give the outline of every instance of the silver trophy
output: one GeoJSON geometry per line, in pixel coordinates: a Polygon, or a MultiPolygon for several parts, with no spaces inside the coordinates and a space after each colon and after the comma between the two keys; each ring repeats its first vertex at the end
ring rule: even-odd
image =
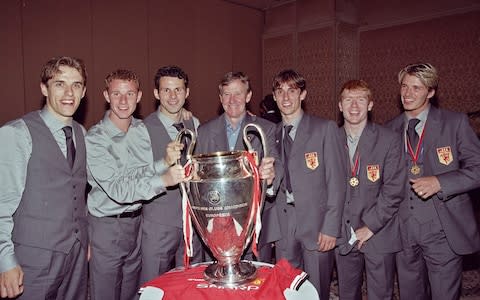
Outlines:
{"type": "Polygon", "coordinates": [[[192,131],[185,129],[179,132],[176,140],[180,141],[184,134],[191,135],[191,142],[188,148],[187,159],[190,164],[189,174],[191,178],[188,182],[181,184],[181,189],[188,197],[188,210],[199,235],[210,250],[217,261],[207,267],[204,274],[206,280],[219,285],[233,286],[248,282],[256,277],[256,268],[249,261],[241,261],[241,256],[254,237],[254,233],[258,236],[261,227],[260,214],[265,194],[265,183],[260,183],[258,170],[259,160],[247,137],[248,128],[254,127],[258,133],[262,143],[264,157],[268,154],[263,130],[257,124],[247,124],[243,131],[243,138],[249,151],[215,152],[215,153],[192,155],[196,137],[192,131]]]}

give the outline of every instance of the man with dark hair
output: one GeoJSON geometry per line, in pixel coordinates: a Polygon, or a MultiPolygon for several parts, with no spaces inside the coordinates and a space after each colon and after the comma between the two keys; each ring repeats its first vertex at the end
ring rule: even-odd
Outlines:
{"type": "Polygon", "coordinates": [[[285,170],[282,183],[277,196],[276,204],[281,227],[282,238],[276,245],[277,257],[287,259],[294,267],[302,269],[309,274],[309,279],[318,291],[321,299],[329,299],[331,277],[334,264],[334,249],[337,239],[340,235],[342,212],[345,198],[346,176],[344,162],[341,155],[343,147],[338,136],[338,127],[333,121],[329,121],[304,113],[301,105],[307,96],[306,81],[300,74],[293,70],[283,70],[274,77],[272,89],[274,98],[281,112],[283,121],[277,125],[276,136],[278,152],[282,153],[282,160],[285,170]]]}
{"type": "Polygon", "coordinates": [[[438,75],[435,67],[427,63],[409,64],[398,73],[401,99],[404,112],[393,120],[388,125],[399,133],[399,137],[403,142],[401,147],[406,153],[405,167],[408,171],[409,179],[405,181],[407,193],[399,211],[401,235],[403,242],[403,250],[397,254],[397,267],[401,299],[460,299],[462,268],[462,255],[473,253],[480,249],[480,236],[468,192],[480,186],[480,142],[470,125],[467,116],[459,113],[437,108],[431,104],[431,99],[435,96],[438,85],[438,75]]]}
{"type": "Polygon", "coordinates": [[[142,96],[137,75],[133,71],[120,69],[108,74],[105,80],[104,97],[110,108],[105,114],[103,119],[89,130],[86,136],[88,180],[92,188],[88,196],[89,222],[89,230],[91,241],[90,280],[90,292],[92,299],[132,300],[138,292],[141,263],[141,247],[142,201],[148,200],[165,191],[165,187],[177,184],[185,178],[183,168],[173,164],[180,156],[181,143],[172,143],[166,146],[165,158],[156,159],[152,158],[151,142],[146,128],[142,121],[132,116],[142,96]]]}
{"type": "Polygon", "coordinates": [[[86,176],[86,158],[84,138],[84,128],[72,118],[86,92],[86,82],[87,76],[84,64],[81,60],[69,57],[56,57],[48,61],[42,69],[40,89],[47,102],[42,110],[29,113],[19,119],[10,122],[0,128],[0,140],[5,141],[0,150],[0,180],[3,186],[0,201],[0,297],[23,299],[86,299],[87,279],[87,226],[85,200],[86,176]]]}
{"type": "MultiPolygon", "coordinates": [[[[260,176],[270,184],[273,180],[276,174],[281,177],[281,162],[276,163],[274,171],[274,162],[278,156],[275,145],[275,139],[274,135],[275,127],[273,123],[262,118],[248,114],[246,108],[247,103],[251,100],[252,92],[248,76],[241,72],[229,72],[224,75],[219,84],[219,95],[220,101],[224,110],[223,114],[211,120],[199,127],[198,139],[195,153],[210,153],[220,151],[225,151],[246,150],[246,146],[243,140],[243,129],[247,123],[254,123],[260,126],[263,130],[266,136],[267,147],[270,152],[267,157],[263,152],[260,138],[256,132],[252,132],[248,134],[251,144],[261,159],[261,163],[259,168],[260,176]]],[[[267,198],[262,214],[262,230],[259,237],[258,250],[259,248],[259,260],[264,261],[271,262],[271,243],[279,239],[280,235],[277,215],[274,206],[273,198],[267,198]]],[[[246,259],[253,259],[253,252],[247,252],[246,259]]]]}
{"type": "MultiPolygon", "coordinates": [[[[144,205],[142,233],[142,264],[141,281],[146,282],[166,272],[174,267],[183,266],[184,262],[184,251],[181,197],[179,186],[175,185],[169,188],[156,199],[144,205]]],[[[158,110],[145,118],[144,122],[146,126],[151,140],[154,159],[159,159],[165,155],[166,146],[174,140],[181,128],[187,128],[195,132],[200,122],[196,117],[185,119],[186,111],[183,107],[189,94],[188,84],[189,80],[188,76],[179,66],[165,66],[158,69],[154,81],[154,96],[159,102],[158,110]]],[[[194,252],[190,262],[202,262],[203,253],[200,241],[194,234],[194,252]]]]}
{"type": "Polygon", "coordinates": [[[278,123],[282,121],[282,117],[277,105],[274,99],[272,94],[267,94],[269,95],[265,96],[263,100],[261,101],[260,106],[261,117],[270,121],[274,123],[278,123]]]}

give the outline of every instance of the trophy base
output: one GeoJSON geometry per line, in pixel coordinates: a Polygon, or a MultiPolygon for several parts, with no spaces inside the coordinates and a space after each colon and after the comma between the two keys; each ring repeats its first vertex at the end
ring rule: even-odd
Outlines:
{"type": "Polygon", "coordinates": [[[219,265],[218,262],[212,264],[208,266],[204,272],[205,280],[211,283],[222,286],[237,286],[245,283],[251,281],[256,278],[257,271],[255,267],[252,263],[246,261],[242,261],[236,264],[219,265]]]}

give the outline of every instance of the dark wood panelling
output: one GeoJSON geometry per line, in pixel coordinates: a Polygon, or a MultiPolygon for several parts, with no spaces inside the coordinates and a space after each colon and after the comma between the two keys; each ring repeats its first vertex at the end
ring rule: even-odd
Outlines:
{"type": "MultiPolygon", "coordinates": [[[[91,53],[91,9],[88,1],[81,4],[73,0],[52,0],[32,1],[24,0],[22,7],[22,14],[23,26],[22,30],[23,48],[24,79],[26,103],[25,112],[41,108],[43,104],[43,99],[39,86],[41,68],[46,61],[52,57],[65,55],[78,57],[83,59],[87,66],[87,71],[91,69],[93,61],[91,53]]],[[[87,120],[89,101],[83,101],[76,116],[79,121],[83,122],[87,120]]],[[[87,99],[91,98],[92,92],[87,85],[87,99]]]]}
{"type": "Polygon", "coordinates": [[[0,115],[0,126],[8,121],[19,117],[24,114],[25,108],[25,100],[23,80],[24,80],[23,65],[22,40],[21,5],[21,1],[9,0],[0,1],[0,39],[1,43],[0,50],[0,64],[1,68],[0,77],[0,82],[2,82],[2,88],[0,88],[0,98],[2,102],[2,107],[0,115]]]}

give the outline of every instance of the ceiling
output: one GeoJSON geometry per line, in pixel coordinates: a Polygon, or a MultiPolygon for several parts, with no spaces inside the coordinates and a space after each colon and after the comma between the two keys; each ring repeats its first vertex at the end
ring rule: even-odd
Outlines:
{"type": "Polygon", "coordinates": [[[237,4],[242,6],[263,11],[276,6],[281,5],[285,3],[293,2],[296,0],[223,0],[230,3],[232,3],[237,4]]]}

